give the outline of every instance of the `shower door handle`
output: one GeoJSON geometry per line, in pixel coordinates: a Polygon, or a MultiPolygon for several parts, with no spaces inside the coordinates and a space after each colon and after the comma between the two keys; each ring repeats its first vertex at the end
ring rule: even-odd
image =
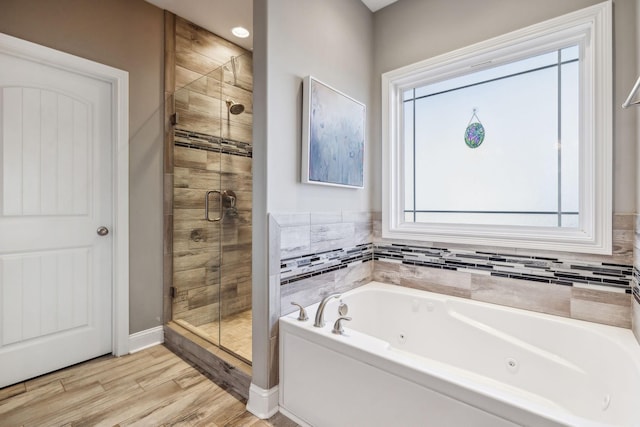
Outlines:
{"type": "Polygon", "coordinates": [[[222,195],[220,191],[216,190],[211,190],[213,191],[207,191],[205,195],[205,219],[210,222],[216,222],[221,220],[222,218],[222,195]],[[210,194],[213,194],[211,193],[216,193],[220,195],[220,216],[217,218],[210,218],[209,213],[209,202],[210,194]]]}

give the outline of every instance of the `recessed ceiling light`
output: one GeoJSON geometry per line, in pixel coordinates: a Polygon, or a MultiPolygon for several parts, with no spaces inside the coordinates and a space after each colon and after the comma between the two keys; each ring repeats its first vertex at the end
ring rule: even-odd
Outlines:
{"type": "Polygon", "coordinates": [[[240,27],[236,27],[232,28],[232,34],[240,38],[245,38],[249,37],[250,33],[246,28],[242,27],[238,26],[240,27]]]}

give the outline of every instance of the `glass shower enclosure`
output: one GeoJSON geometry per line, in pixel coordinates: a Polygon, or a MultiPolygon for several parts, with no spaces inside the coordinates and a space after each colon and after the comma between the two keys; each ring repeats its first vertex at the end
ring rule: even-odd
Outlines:
{"type": "Polygon", "coordinates": [[[251,266],[252,190],[252,59],[250,54],[232,58],[224,65],[178,89],[174,94],[175,110],[174,131],[173,286],[172,321],[225,350],[250,363],[251,359],[251,266]]]}

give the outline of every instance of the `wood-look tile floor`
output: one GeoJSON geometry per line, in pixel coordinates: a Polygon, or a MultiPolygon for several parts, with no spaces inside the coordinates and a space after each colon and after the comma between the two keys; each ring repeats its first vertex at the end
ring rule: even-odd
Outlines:
{"type": "Polygon", "coordinates": [[[297,425],[279,414],[268,420],[260,420],[245,410],[246,401],[217,385],[196,369],[162,346],[158,345],[131,355],[121,357],[105,356],[21,383],[0,389],[0,426],[146,426],[289,427],[297,425]]]}
{"type": "Polygon", "coordinates": [[[232,315],[227,316],[222,319],[221,323],[217,321],[197,326],[192,325],[185,321],[178,319],[173,320],[179,324],[210,342],[216,345],[221,345],[235,353],[248,361],[252,360],[252,310],[245,310],[245,311],[232,315]],[[218,333],[221,339],[218,342],[218,333]]]}

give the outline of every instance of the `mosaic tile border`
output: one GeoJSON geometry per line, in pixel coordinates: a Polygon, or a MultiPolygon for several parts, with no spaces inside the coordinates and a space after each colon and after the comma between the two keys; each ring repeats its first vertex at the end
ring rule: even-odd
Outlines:
{"type": "Polygon", "coordinates": [[[349,267],[358,264],[368,262],[373,260],[373,244],[364,244],[349,248],[344,248],[316,253],[303,256],[285,259],[281,259],[280,278],[280,284],[284,285],[326,273],[349,267]]]}
{"type": "Polygon", "coordinates": [[[633,270],[633,280],[632,278],[633,289],[632,293],[635,300],[639,305],[640,303],[640,271],[634,267],[633,270]]]}
{"type": "Polygon", "coordinates": [[[181,129],[176,128],[174,132],[174,144],[178,146],[214,152],[218,152],[245,157],[252,157],[252,144],[244,142],[225,139],[209,135],[181,129]]]}
{"type": "Polygon", "coordinates": [[[376,244],[374,248],[374,260],[391,260],[405,264],[482,274],[494,276],[591,289],[606,288],[602,290],[624,293],[631,293],[631,284],[633,273],[633,266],[608,263],[589,263],[570,260],[564,261],[557,258],[521,255],[508,255],[490,252],[476,251],[456,251],[443,248],[432,248],[395,244],[376,244]]]}
{"type": "Polygon", "coordinates": [[[589,289],[632,294],[640,304],[640,274],[633,266],[607,263],[590,263],[547,257],[519,255],[509,255],[479,251],[465,251],[396,244],[371,243],[349,248],[344,248],[299,256],[280,260],[280,284],[284,285],[360,263],[378,260],[390,261],[404,264],[472,273],[589,289]]]}

